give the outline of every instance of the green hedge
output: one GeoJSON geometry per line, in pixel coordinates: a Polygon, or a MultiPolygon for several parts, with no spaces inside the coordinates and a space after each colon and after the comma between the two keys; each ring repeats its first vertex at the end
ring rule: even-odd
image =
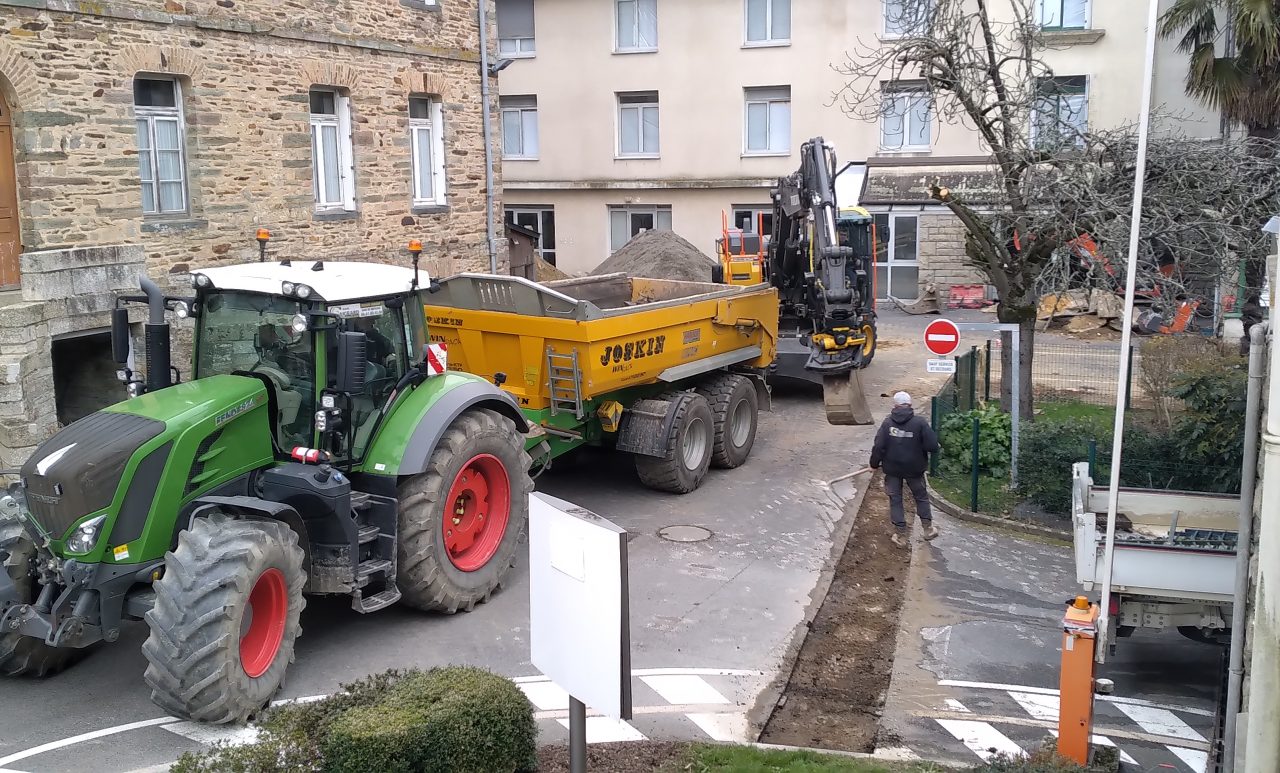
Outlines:
{"type": "Polygon", "coordinates": [[[1002,478],[1008,474],[1011,461],[1011,416],[1003,412],[995,403],[988,403],[974,410],[952,413],[943,418],[937,431],[941,448],[939,471],[943,476],[960,475],[969,476],[973,463],[973,422],[976,418],[979,423],[978,462],[980,473],[995,478],[1002,478]]]}
{"type": "Polygon", "coordinates": [[[317,702],[286,705],[268,710],[259,720],[260,735],[257,743],[235,747],[221,745],[201,754],[185,753],[171,769],[175,773],[291,773],[298,770],[320,773],[436,771],[454,773],[521,773],[536,770],[537,732],[533,708],[519,687],[506,678],[470,667],[449,667],[425,671],[389,671],[343,686],[341,692],[317,702]]]}

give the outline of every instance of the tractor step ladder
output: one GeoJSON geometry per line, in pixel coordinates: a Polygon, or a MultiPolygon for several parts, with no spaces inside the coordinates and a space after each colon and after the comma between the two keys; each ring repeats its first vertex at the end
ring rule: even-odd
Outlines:
{"type": "Polygon", "coordinates": [[[396,540],[393,527],[391,533],[384,533],[376,521],[380,513],[385,526],[387,519],[386,507],[395,507],[394,500],[373,496],[366,492],[353,491],[351,495],[351,514],[356,523],[356,540],[359,553],[351,595],[353,610],[365,614],[380,610],[397,602],[402,597],[394,579],[396,540]]]}
{"type": "Polygon", "coordinates": [[[581,387],[581,371],[578,364],[578,357],[576,349],[567,354],[558,354],[548,345],[547,350],[547,361],[548,383],[550,398],[550,410],[552,417],[562,412],[572,413],[575,418],[580,420],[584,417],[581,387]]]}

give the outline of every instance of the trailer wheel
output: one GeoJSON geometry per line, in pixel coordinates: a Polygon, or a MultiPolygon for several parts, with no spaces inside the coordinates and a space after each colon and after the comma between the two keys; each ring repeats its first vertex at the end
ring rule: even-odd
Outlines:
{"type": "Polygon", "coordinates": [[[142,649],[149,663],[144,675],[156,705],[178,716],[208,723],[243,722],[264,707],[276,692],[294,655],[294,642],[301,632],[299,617],[305,603],[302,593],[306,580],[296,533],[285,524],[273,521],[239,520],[222,513],[194,520],[190,528],[179,534],[177,547],[166,555],[164,575],[154,583],[155,605],[145,616],[151,632],[142,649]]]}
{"type": "Polygon", "coordinates": [[[714,421],[711,409],[706,399],[696,392],[680,392],[665,396],[676,414],[666,441],[667,457],[655,457],[637,454],[634,459],[638,475],[643,485],[657,490],[681,494],[693,491],[700,485],[710,466],[714,441],[714,421]]]}
{"type": "Polygon", "coordinates": [[[758,425],[759,397],[751,380],[743,376],[735,374],[722,374],[704,382],[697,390],[709,403],[714,418],[714,442],[712,452],[712,465],[722,468],[736,468],[745,463],[752,450],[758,425]]]}
{"type": "Polygon", "coordinates": [[[523,438],[510,420],[490,410],[470,410],[454,420],[430,458],[426,472],[403,479],[399,488],[400,502],[397,582],[405,604],[421,610],[451,613],[469,611],[499,588],[515,561],[528,524],[528,497],[533,487],[523,438]]]}
{"type": "MultiPolygon", "coordinates": [[[[45,677],[55,674],[85,657],[92,648],[55,648],[36,638],[13,633],[0,634],[0,675],[45,677]]],[[[30,560],[36,555],[36,544],[25,534],[21,523],[16,516],[0,514],[0,555],[8,554],[1,564],[24,604],[35,602],[39,585],[29,571],[30,560]]]]}

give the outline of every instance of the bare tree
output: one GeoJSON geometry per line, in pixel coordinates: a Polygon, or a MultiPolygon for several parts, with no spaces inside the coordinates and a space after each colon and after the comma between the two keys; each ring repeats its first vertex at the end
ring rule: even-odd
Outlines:
{"type": "MultiPolygon", "coordinates": [[[[939,174],[929,187],[930,198],[946,206],[964,226],[966,260],[984,273],[999,294],[999,321],[1019,324],[1022,339],[1020,408],[1023,416],[1032,416],[1034,329],[1039,297],[1037,279],[1070,251],[1063,249],[1083,234],[1092,235],[1122,272],[1125,263],[1136,144],[1132,126],[1092,132],[1087,125],[1083,82],[1057,76],[1042,56],[1049,46],[1033,13],[1032,0],[904,0],[890,5],[902,12],[888,21],[902,36],[888,41],[860,42],[835,69],[847,79],[837,97],[847,115],[863,121],[890,121],[886,134],[893,134],[904,110],[927,110],[936,122],[973,131],[990,160],[982,172],[939,174]]],[[[1261,176],[1255,164],[1242,171],[1234,165],[1241,155],[1189,139],[1171,138],[1149,145],[1147,201],[1159,200],[1144,217],[1143,261],[1150,276],[1166,279],[1161,291],[1176,296],[1175,278],[1158,269],[1169,251],[1180,252],[1185,265],[1214,275],[1240,235],[1243,213],[1230,211],[1246,199],[1267,200],[1267,191],[1232,191],[1228,186],[1261,176]]],[[[1002,348],[1006,375],[1014,366],[1008,346],[1002,348]]]]}

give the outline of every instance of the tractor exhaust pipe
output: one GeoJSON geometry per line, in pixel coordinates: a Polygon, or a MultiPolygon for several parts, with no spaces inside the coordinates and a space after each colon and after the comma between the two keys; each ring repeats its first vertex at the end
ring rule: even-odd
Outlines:
{"type": "Polygon", "coordinates": [[[148,321],[144,327],[145,335],[145,350],[147,366],[146,390],[151,392],[171,386],[170,327],[165,319],[165,298],[163,293],[155,282],[144,276],[140,281],[141,288],[147,298],[149,311],[148,321]]]}

